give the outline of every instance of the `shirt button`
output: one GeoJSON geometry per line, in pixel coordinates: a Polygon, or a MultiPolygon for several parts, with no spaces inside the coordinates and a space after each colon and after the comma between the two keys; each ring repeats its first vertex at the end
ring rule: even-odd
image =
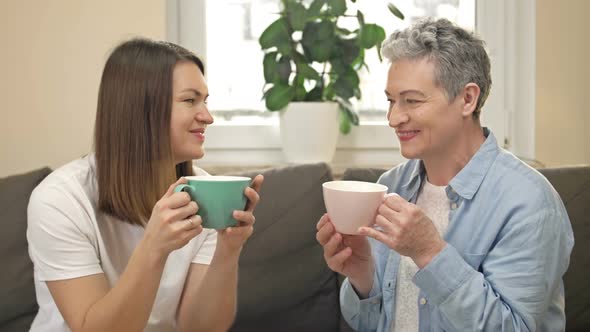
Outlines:
{"type": "Polygon", "coordinates": [[[451,204],[451,209],[453,209],[453,210],[457,208],[458,206],[458,204],[454,202],[451,204]]]}
{"type": "Polygon", "coordinates": [[[425,305],[427,302],[428,301],[424,298],[421,298],[419,302],[420,302],[421,305],[425,305]]]}

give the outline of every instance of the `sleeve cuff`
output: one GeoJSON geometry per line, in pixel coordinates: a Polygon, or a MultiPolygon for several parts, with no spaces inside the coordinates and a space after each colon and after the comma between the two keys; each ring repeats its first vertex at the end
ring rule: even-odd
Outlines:
{"type": "Polygon", "coordinates": [[[477,273],[461,256],[453,246],[447,244],[443,250],[426,266],[417,272],[413,279],[414,283],[428,296],[431,303],[437,305],[442,304],[450,295],[470,278],[473,274],[477,273]]]}
{"type": "Polygon", "coordinates": [[[350,283],[348,278],[346,278],[341,289],[340,298],[341,312],[346,321],[354,328],[358,330],[360,326],[367,322],[376,323],[380,315],[382,304],[382,293],[379,289],[378,280],[374,279],[372,289],[369,294],[369,297],[365,299],[360,299],[354,288],[350,283]]]}

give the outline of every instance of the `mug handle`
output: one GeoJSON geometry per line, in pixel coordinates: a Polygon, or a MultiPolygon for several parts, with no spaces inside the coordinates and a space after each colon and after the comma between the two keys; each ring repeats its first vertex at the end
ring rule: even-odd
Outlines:
{"type": "Polygon", "coordinates": [[[175,194],[177,192],[186,192],[191,196],[191,200],[194,196],[194,190],[190,185],[186,184],[181,184],[177,186],[176,186],[174,190],[175,194]]]}

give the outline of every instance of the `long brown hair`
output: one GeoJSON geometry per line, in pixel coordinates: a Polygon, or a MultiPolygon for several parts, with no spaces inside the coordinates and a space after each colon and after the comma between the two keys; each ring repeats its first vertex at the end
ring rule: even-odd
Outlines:
{"type": "Polygon", "coordinates": [[[100,210],[121,220],[133,224],[144,225],[149,219],[154,205],[178,177],[193,174],[191,161],[175,165],[172,154],[170,135],[170,126],[172,95],[172,82],[174,66],[180,61],[189,61],[195,63],[204,75],[204,66],[201,60],[191,52],[175,44],[140,38],[124,42],[115,48],[106,62],[100,84],[94,136],[94,142],[100,210]]]}

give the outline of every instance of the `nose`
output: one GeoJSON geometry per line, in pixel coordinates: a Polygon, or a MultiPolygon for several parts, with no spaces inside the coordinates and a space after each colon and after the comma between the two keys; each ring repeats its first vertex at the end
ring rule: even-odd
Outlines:
{"type": "Polygon", "coordinates": [[[195,117],[196,121],[207,124],[211,124],[215,121],[214,120],[208,109],[207,105],[203,105],[202,109],[197,112],[196,111],[195,117]]]}
{"type": "Polygon", "coordinates": [[[394,105],[390,107],[387,114],[387,118],[389,122],[389,126],[393,128],[395,128],[409,121],[409,117],[407,113],[402,111],[400,111],[398,106],[394,104],[394,105]]]}

